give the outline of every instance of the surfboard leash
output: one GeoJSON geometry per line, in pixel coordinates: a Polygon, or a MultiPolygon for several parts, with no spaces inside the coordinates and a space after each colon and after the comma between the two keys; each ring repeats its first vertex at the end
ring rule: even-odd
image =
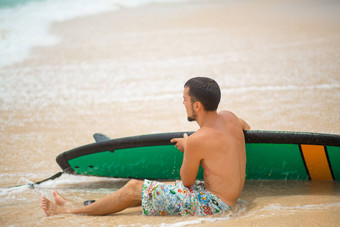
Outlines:
{"type": "Polygon", "coordinates": [[[1,189],[7,189],[20,187],[27,186],[32,189],[34,189],[36,184],[37,185],[38,185],[49,180],[53,180],[60,177],[64,172],[59,172],[55,174],[50,177],[40,181],[26,184],[22,185],[18,185],[6,187],[1,187],[1,189]]]}
{"type": "Polygon", "coordinates": [[[28,184],[30,188],[34,189],[33,188],[36,186],[34,185],[38,185],[44,182],[51,180],[53,180],[60,177],[63,173],[64,172],[59,172],[55,174],[50,177],[40,181],[34,183],[30,183],[28,184]]]}

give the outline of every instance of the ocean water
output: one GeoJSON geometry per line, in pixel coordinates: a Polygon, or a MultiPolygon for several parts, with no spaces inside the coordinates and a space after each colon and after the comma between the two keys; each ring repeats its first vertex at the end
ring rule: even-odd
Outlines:
{"type": "Polygon", "coordinates": [[[100,0],[96,1],[84,0],[74,0],[70,1],[66,0],[2,0],[0,3],[0,36],[1,40],[0,45],[1,52],[0,55],[0,67],[8,65],[22,61],[30,52],[34,46],[43,46],[54,45],[60,41],[58,38],[49,32],[50,25],[55,22],[60,22],[76,18],[103,12],[116,10],[127,7],[136,7],[154,2],[166,2],[170,0],[100,0]]]}
{"type": "Polygon", "coordinates": [[[65,175],[53,181],[48,181],[31,190],[26,184],[46,178],[61,170],[55,161],[57,155],[67,150],[93,142],[92,134],[98,132],[104,133],[113,138],[154,133],[195,130],[199,127],[195,124],[187,122],[182,100],[183,85],[191,76],[211,76],[219,82],[222,92],[221,109],[231,110],[250,124],[252,129],[315,132],[340,134],[340,55],[340,5],[338,1],[327,0],[237,1],[208,0],[192,1],[137,1],[38,0],[34,1],[0,1],[0,216],[0,226],[47,226],[66,225],[70,226],[89,225],[118,226],[181,226],[188,225],[211,226],[336,226],[339,222],[340,182],[294,181],[247,181],[239,202],[232,212],[218,217],[143,217],[140,208],[129,209],[119,214],[100,217],[61,215],[47,218],[40,207],[41,195],[53,199],[52,190],[56,188],[62,195],[78,203],[88,199],[98,199],[121,188],[128,180],[65,175]]]}

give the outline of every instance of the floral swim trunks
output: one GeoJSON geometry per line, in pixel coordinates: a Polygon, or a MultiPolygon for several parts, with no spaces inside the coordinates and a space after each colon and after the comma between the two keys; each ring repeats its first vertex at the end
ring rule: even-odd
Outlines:
{"type": "Polygon", "coordinates": [[[174,185],[168,185],[155,181],[145,180],[143,185],[142,194],[142,202],[143,214],[152,216],[167,215],[210,215],[230,210],[230,207],[212,193],[205,188],[204,183],[200,181],[196,181],[194,185],[189,188],[185,187],[180,180],[174,185]]]}

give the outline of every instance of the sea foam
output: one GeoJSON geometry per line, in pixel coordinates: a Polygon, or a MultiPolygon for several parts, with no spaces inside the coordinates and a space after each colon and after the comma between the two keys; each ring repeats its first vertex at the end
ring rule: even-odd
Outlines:
{"type": "Polygon", "coordinates": [[[43,46],[54,45],[59,42],[60,38],[49,33],[49,28],[52,23],[66,21],[74,18],[96,14],[104,12],[117,10],[123,7],[136,7],[153,2],[167,2],[172,0],[98,0],[94,1],[90,0],[45,0],[43,1],[31,1],[10,7],[6,7],[0,8],[0,67],[8,66],[9,65],[20,62],[26,58],[30,54],[30,50],[35,46],[43,46]]]}

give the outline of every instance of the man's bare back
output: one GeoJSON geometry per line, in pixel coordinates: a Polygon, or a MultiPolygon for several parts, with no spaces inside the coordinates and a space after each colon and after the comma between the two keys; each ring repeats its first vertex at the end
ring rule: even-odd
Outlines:
{"type": "Polygon", "coordinates": [[[203,151],[202,152],[203,156],[200,163],[204,170],[204,179],[206,188],[217,196],[230,206],[233,206],[236,202],[243,188],[245,177],[245,169],[246,161],[244,135],[239,119],[235,115],[230,112],[222,111],[217,116],[215,120],[199,129],[193,136],[203,151]]]}
{"type": "Polygon", "coordinates": [[[184,156],[181,172],[181,177],[183,184],[190,187],[196,179],[199,163],[203,167],[205,186],[209,191],[213,193],[231,207],[235,204],[243,188],[245,179],[246,154],[245,153],[245,142],[243,130],[248,130],[249,126],[242,120],[236,117],[233,113],[226,111],[222,111],[219,113],[210,113],[209,119],[201,126],[199,130],[187,138],[178,138],[171,141],[177,143],[177,147],[182,149],[184,156]]]}

